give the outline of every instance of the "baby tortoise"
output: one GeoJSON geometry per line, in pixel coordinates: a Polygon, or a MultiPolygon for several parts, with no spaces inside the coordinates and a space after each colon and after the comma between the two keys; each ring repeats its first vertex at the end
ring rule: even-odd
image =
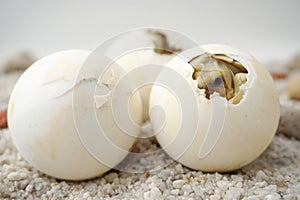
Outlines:
{"type": "Polygon", "coordinates": [[[224,97],[228,100],[232,100],[234,104],[235,97],[240,97],[243,93],[239,89],[241,85],[245,84],[247,81],[247,71],[242,64],[235,60],[225,55],[219,54],[212,55],[213,54],[206,54],[208,53],[197,56],[188,62],[194,67],[193,79],[197,81],[199,89],[205,89],[205,94],[207,99],[210,99],[210,96],[215,92],[219,93],[220,96],[224,97]]]}

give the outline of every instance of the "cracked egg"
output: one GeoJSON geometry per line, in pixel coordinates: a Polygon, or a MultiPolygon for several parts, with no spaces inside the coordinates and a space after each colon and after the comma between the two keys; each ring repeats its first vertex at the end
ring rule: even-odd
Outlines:
{"type": "MultiPolygon", "coordinates": [[[[255,159],[265,150],[270,143],[276,131],[279,120],[279,100],[275,85],[269,73],[255,58],[244,52],[229,46],[217,44],[209,44],[197,49],[185,51],[171,60],[166,66],[182,76],[184,83],[177,79],[176,90],[181,91],[182,94],[175,94],[160,86],[153,86],[149,102],[150,119],[158,141],[164,150],[173,158],[189,168],[210,172],[226,172],[241,168],[255,159]],[[177,96],[189,96],[184,94],[188,90],[192,91],[195,104],[187,105],[192,114],[183,117],[183,102],[177,96]],[[158,107],[162,109],[163,113],[157,110],[158,107]],[[185,88],[185,82],[189,87],[185,88]]],[[[163,75],[159,75],[158,80],[164,79],[163,75]]]]}
{"type": "MultiPolygon", "coordinates": [[[[87,50],[67,50],[50,55],[40,59],[27,69],[18,81],[13,91],[9,102],[8,115],[9,128],[14,142],[21,155],[30,163],[39,170],[44,173],[57,178],[71,180],[80,180],[92,178],[101,175],[116,165],[125,158],[134,143],[135,138],[125,134],[114,124],[111,108],[108,102],[111,98],[108,91],[104,94],[88,99],[92,102],[89,106],[75,104],[89,96],[89,88],[94,89],[89,84],[94,83],[98,83],[98,77],[92,73],[86,73],[78,80],[78,74],[83,64],[92,52],[87,50]],[[79,134],[90,135],[89,139],[97,142],[97,150],[104,155],[102,162],[97,159],[89,152],[79,136],[78,124],[88,129],[86,129],[79,134]],[[86,114],[94,111],[102,124],[106,125],[104,127],[107,140],[99,140],[91,134],[93,131],[96,135],[100,133],[98,127],[91,124],[95,116],[86,114]],[[112,146],[116,145],[125,151],[118,151],[112,146]],[[76,88],[77,94],[76,99],[73,98],[74,92],[74,88],[76,88]],[[76,117],[74,113],[74,108],[78,108],[76,117]],[[114,145],[109,145],[110,140],[114,145]]],[[[137,121],[142,121],[142,114],[137,107],[142,106],[139,97],[137,96],[131,99],[135,109],[134,116],[137,121]]],[[[111,82],[112,79],[118,79],[114,73],[114,78],[107,72],[104,79],[111,82]]],[[[117,72],[121,73],[120,68],[117,72]]],[[[104,84],[109,85],[106,81],[104,84]]]]}

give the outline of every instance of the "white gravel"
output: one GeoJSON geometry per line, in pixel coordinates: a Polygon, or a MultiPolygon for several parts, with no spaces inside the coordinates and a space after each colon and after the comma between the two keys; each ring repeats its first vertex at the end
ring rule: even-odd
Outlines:
{"type": "MultiPolygon", "coordinates": [[[[191,170],[175,162],[159,170],[154,171],[149,174],[127,173],[113,170],[101,177],[87,181],[73,182],[58,180],[47,176],[37,171],[21,157],[15,148],[11,140],[8,129],[0,131],[0,198],[3,199],[208,199],[212,200],[223,199],[282,199],[300,199],[300,141],[286,137],[282,135],[277,135],[273,140],[271,145],[261,157],[249,165],[235,172],[223,174],[215,173],[205,173],[198,171],[191,170]]],[[[138,142],[134,151],[138,152],[150,150],[157,150],[159,147],[154,139],[149,139],[138,142]]],[[[161,155],[144,159],[144,161],[135,166],[142,168],[153,165],[153,162],[159,165],[164,162],[163,160],[168,158],[164,153],[160,151],[161,155]]],[[[126,163],[135,162],[134,158],[129,158],[126,163]]]]}

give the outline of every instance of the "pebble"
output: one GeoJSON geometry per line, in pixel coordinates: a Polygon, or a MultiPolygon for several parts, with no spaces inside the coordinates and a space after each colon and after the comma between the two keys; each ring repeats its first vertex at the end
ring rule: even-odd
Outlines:
{"type": "Polygon", "coordinates": [[[161,191],[156,187],[155,187],[151,189],[151,197],[154,199],[161,199],[163,197],[161,191]]]}
{"type": "Polygon", "coordinates": [[[105,194],[111,194],[113,190],[112,186],[110,185],[112,184],[107,184],[105,185],[104,185],[102,189],[105,194]]]}
{"type": "Polygon", "coordinates": [[[230,182],[226,181],[220,180],[222,181],[217,181],[217,186],[222,189],[227,188],[229,183],[230,182]]]}
{"type": "Polygon", "coordinates": [[[182,189],[186,195],[187,194],[188,194],[192,192],[192,189],[190,185],[184,185],[183,184],[182,189]]]}
{"type": "Polygon", "coordinates": [[[259,180],[267,180],[268,178],[268,177],[263,171],[259,170],[256,175],[256,178],[259,180]]]}
{"type": "Polygon", "coordinates": [[[13,172],[11,173],[7,176],[10,181],[18,181],[22,180],[26,178],[26,173],[13,172]]]}
{"type": "Polygon", "coordinates": [[[215,194],[210,196],[210,200],[220,200],[221,198],[222,197],[218,194],[215,194]]]}
{"type": "Polygon", "coordinates": [[[109,173],[109,174],[105,176],[105,179],[108,180],[106,181],[110,183],[114,181],[114,179],[117,179],[118,178],[118,174],[114,172],[113,173],[109,173]]]}
{"type": "Polygon", "coordinates": [[[145,192],[143,196],[145,200],[161,199],[163,199],[163,197],[161,191],[156,187],[157,188],[153,188],[149,191],[145,192]]]}
{"type": "Polygon", "coordinates": [[[231,187],[231,189],[230,187],[227,193],[226,192],[226,197],[229,199],[239,199],[242,193],[243,189],[235,187],[231,187]]]}
{"type": "Polygon", "coordinates": [[[281,198],[282,197],[278,194],[269,194],[271,195],[266,195],[264,199],[267,200],[280,200],[281,198]]]}
{"type": "Polygon", "coordinates": [[[263,182],[257,182],[255,185],[261,188],[264,187],[266,187],[268,185],[266,181],[261,181],[263,182]]]}
{"type": "Polygon", "coordinates": [[[185,181],[183,180],[177,180],[173,181],[173,186],[178,189],[182,187],[184,185],[185,181]]]}
{"type": "Polygon", "coordinates": [[[83,195],[84,200],[85,199],[89,197],[90,197],[90,193],[89,192],[85,192],[83,195]]]}
{"type": "Polygon", "coordinates": [[[174,195],[177,195],[181,192],[177,189],[174,189],[169,192],[174,195]]]}

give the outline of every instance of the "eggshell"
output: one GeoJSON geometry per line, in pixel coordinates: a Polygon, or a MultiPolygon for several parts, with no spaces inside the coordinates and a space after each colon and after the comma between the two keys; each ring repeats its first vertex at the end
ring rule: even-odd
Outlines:
{"type": "MultiPolygon", "coordinates": [[[[36,168],[44,173],[57,178],[71,180],[80,180],[92,178],[100,175],[106,172],[124,159],[136,138],[124,134],[113,122],[113,117],[110,107],[106,105],[95,109],[94,105],[84,107],[84,105],[73,105],[73,95],[75,87],[80,95],[77,95],[79,102],[89,95],[86,88],[90,82],[97,82],[97,77],[88,76],[76,81],[79,72],[83,64],[92,52],[85,50],[67,50],[47,56],[39,60],[30,67],[25,72],[18,81],[13,91],[9,102],[8,115],[9,128],[14,142],[17,148],[23,157],[36,168]],[[85,134],[100,131],[94,127],[90,126],[90,122],[94,116],[86,115],[87,111],[95,111],[96,115],[102,124],[108,124],[104,128],[109,139],[114,144],[125,150],[123,151],[116,151],[107,145],[107,140],[100,141],[96,141],[100,149],[106,160],[102,162],[97,159],[89,152],[80,139],[78,131],[78,124],[87,128],[85,134]],[[73,109],[80,108],[76,116],[73,109]]],[[[137,108],[136,114],[141,121],[142,114],[137,108]]],[[[135,107],[142,104],[139,100],[134,101],[135,107]]],[[[91,138],[91,140],[97,140],[97,138],[91,138]]]]}
{"type": "MultiPolygon", "coordinates": [[[[149,107],[151,121],[158,141],[164,150],[173,158],[189,168],[210,172],[226,172],[238,169],[256,159],[267,147],[270,143],[274,135],[278,125],[279,119],[279,100],[276,88],[270,75],[266,69],[254,58],[245,52],[229,46],[216,44],[202,45],[201,48],[182,53],[183,56],[178,56],[174,58],[168,63],[168,67],[176,71],[185,80],[174,79],[178,84],[173,84],[174,88],[168,88],[183,92],[182,94],[174,93],[167,91],[165,87],[154,86],[151,93],[149,107]],[[192,58],[204,53],[217,54],[223,54],[240,62],[248,70],[247,82],[239,88],[245,92],[241,100],[236,104],[228,102],[225,98],[215,95],[209,100],[197,93],[197,83],[192,79],[193,67],[187,62],[192,58]],[[194,93],[194,97],[190,95],[189,98],[195,98],[195,106],[192,100],[186,99],[182,102],[182,97],[189,89],[194,93]],[[184,111],[192,113],[187,116],[183,116],[184,111]],[[163,116],[161,111],[157,111],[158,106],[163,110],[163,116]],[[181,105],[186,102],[191,102],[190,105],[181,105]],[[190,86],[188,89],[185,84],[190,86]]],[[[158,75],[158,83],[168,76],[158,75]]]]}
{"type": "MultiPolygon", "coordinates": [[[[155,53],[153,49],[151,48],[149,49],[143,49],[135,51],[130,52],[124,55],[123,55],[116,59],[116,63],[129,73],[135,69],[139,67],[146,66],[150,67],[154,65],[164,66],[173,58],[175,54],[163,54],[155,53]]],[[[148,113],[149,103],[149,98],[153,82],[155,79],[151,82],[147,82],[147,80],[151,79],[150,74],[149,76],[149,71],[141,71],[134,81],[137,83],[137,86],[141,86],[138,90],[140,94],[142,99],[143,109],[143,118],[144,122],[148,121],[149,119],[148,113]],[[148,83],[145,85],[140,85],[140,83],[148,83]]]]}

